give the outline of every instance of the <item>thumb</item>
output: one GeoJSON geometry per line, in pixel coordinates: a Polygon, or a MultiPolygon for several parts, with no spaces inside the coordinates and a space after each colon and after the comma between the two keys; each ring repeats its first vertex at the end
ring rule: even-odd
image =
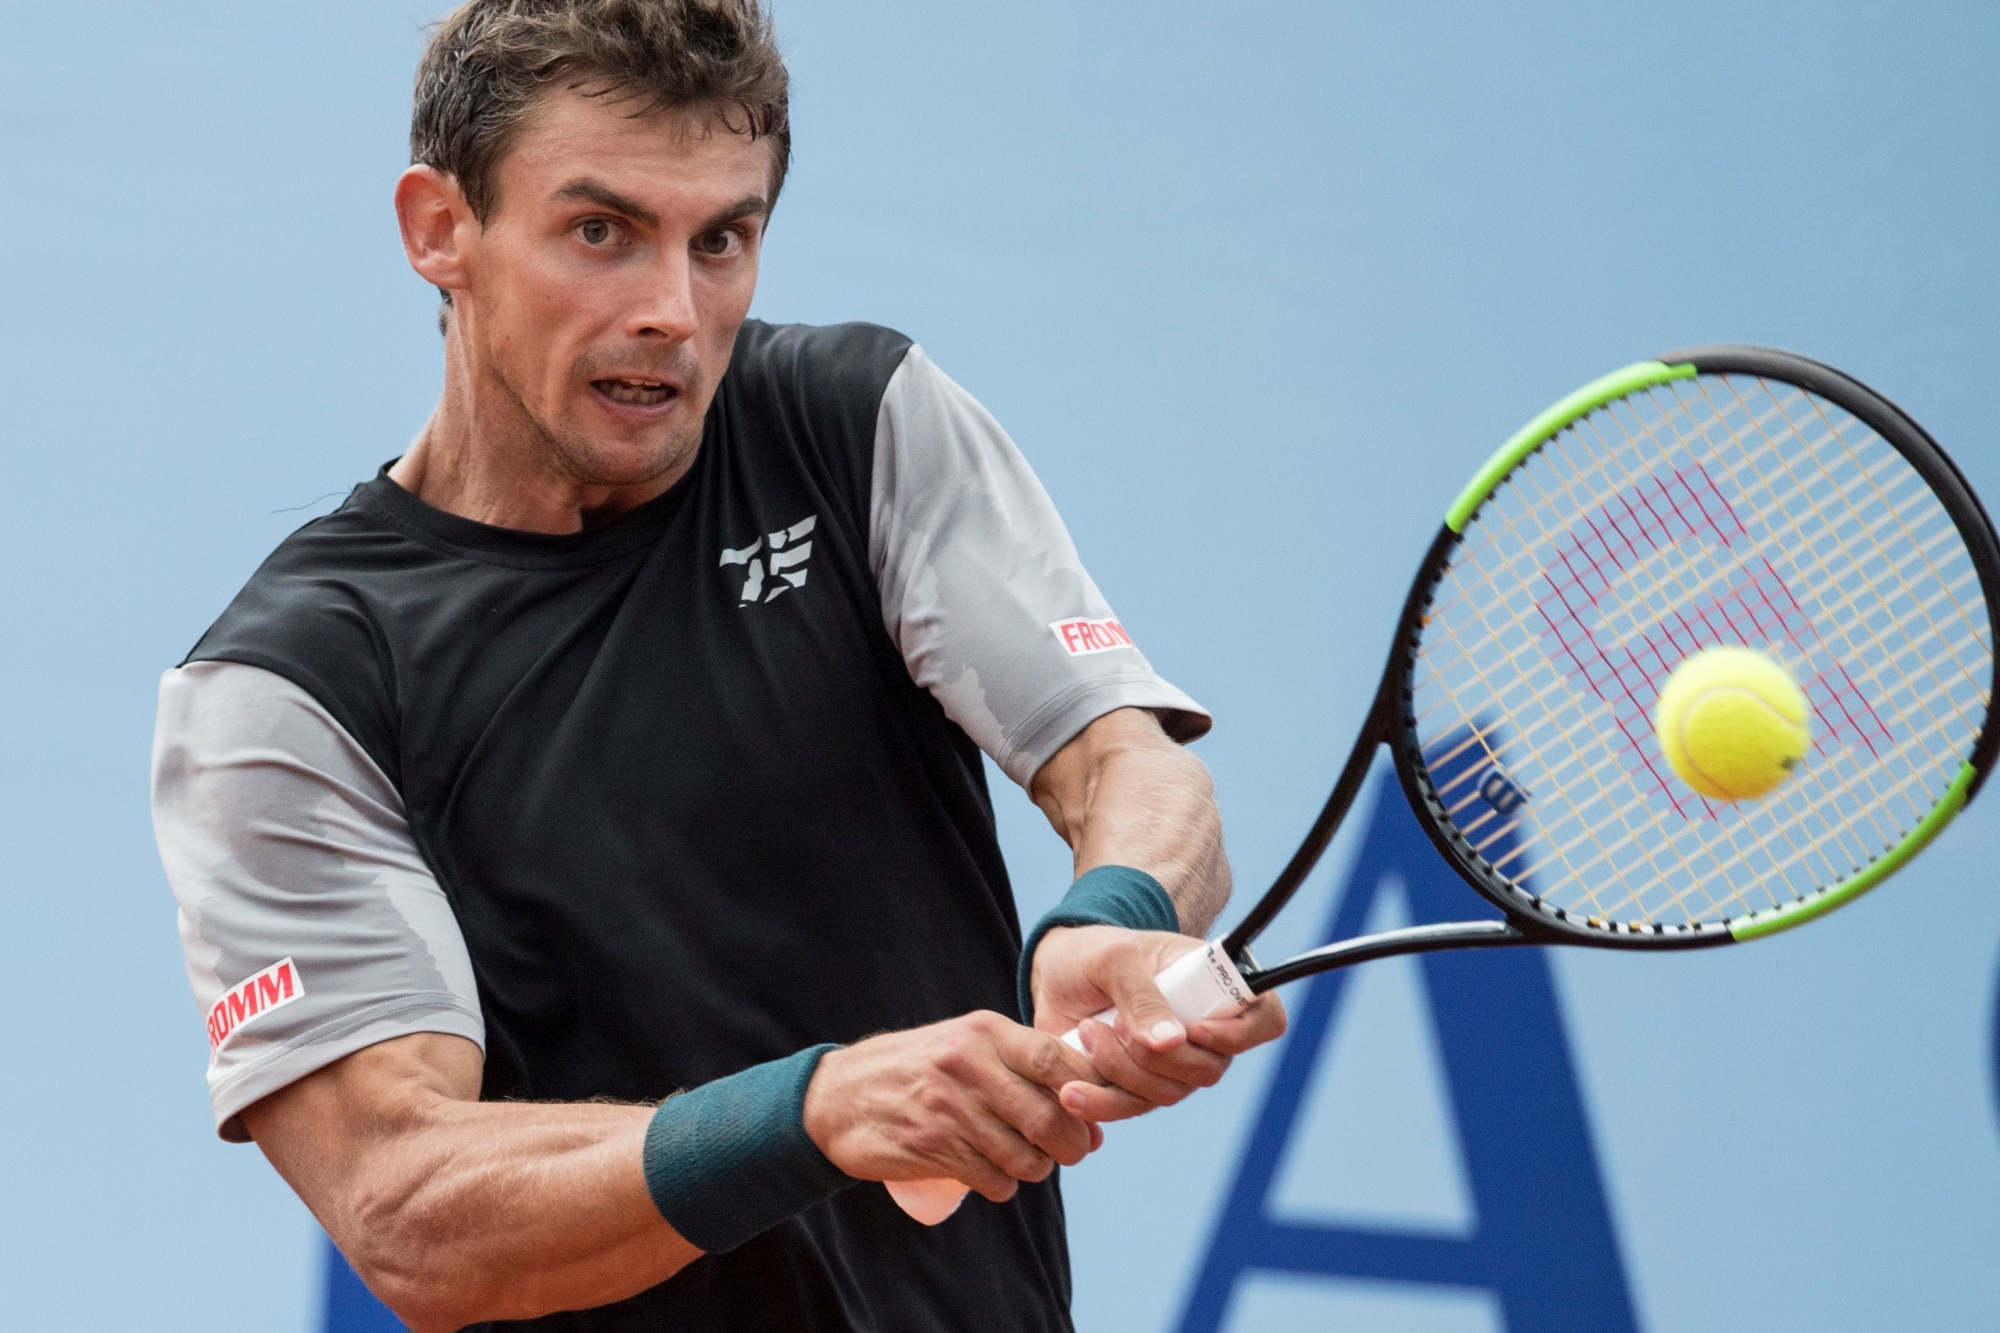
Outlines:
{"type": "Polygon", "coordinates": [[[1170,1051],[1186,1041],[1186,1029],[1154,982],[1155,959],[1151,950],[1133,948],[1119,950],[1107,959],[1104,974],[1097,980],[1114,1001],[1121,1024],[1133,1040],[1156,1052],[1170,1051]]]}

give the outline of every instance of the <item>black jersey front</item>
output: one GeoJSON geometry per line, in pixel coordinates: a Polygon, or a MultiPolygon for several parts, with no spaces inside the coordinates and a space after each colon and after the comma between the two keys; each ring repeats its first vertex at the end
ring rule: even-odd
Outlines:
{"type": "MultiPolygon", "coordinates": [[[[1010,1013],[1020,934],[977,749],[912,676],[886,632],[869,556],[870,467],[878,404],[909,343],[867,325],[818,330],[744,326],[691,473],[666,494],[593,532],[559,537],[496,529],[437,512],[380,476],[282,544],[189,657],[266,668],[310,692],[400,790],[414,840],[445,890],[470,954],[487,1033],[487,1097],[652,1100],[802,1049],[988,1008],[1010,1013]]],[[[946,1225],[926,1229],[903,1215],[878,1185],[854,1186],[725,1254],[706,1256],[666,1283],[618,1305],[530,1321],[529,1327],[571,1330],[1066,1330],[1069,1280],[1060,1196],[1053,1178],[998,1206],[973,1197],[946,1225]]]]}

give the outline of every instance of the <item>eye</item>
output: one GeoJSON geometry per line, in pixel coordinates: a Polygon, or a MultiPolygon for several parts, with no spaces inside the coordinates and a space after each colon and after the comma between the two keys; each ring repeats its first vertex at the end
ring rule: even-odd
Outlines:
{"type": "Polygon", "coordinates": [[[697,248],[702,254],[714,257],[721,257],[730,253],[740,241],[740,234],[733,229],[723,228],[703,235],[696,242],[697,248]]]}
{"type": "Polygon", "coordinates": [[[587,245],[598,246],[605,244],[611,239],[613,232],[612,225],[607,219],[593,218],[585,221],[578,226],[577,233],[587,245]]]}

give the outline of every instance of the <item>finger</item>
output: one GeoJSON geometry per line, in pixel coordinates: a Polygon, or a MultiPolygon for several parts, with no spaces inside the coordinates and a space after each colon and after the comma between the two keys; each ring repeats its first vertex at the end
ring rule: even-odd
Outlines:
{"type": "Polygon", "coordinates": [[[997,1091],[991,1098],[992,1107],[1013,1132],[1037,1150],[1063,1165],[1074,1165],[1091,1151],[1089,1125],[1068,1112],[1055,1093],[1018,1080],[1011,1089],[997,1091]]]}
{"type": "Polygon", "coordinates": [[[1287,1029],[1288,1016],[1277,996],[1267,994],[1236,1015],[1204,1020],[1189,1027],[1189,1043],[1224,1056],[1232,1056],[1282,1036],[1287,1029]]]}
{"type": "MultiPolygon", "coordinates": [[[[1106,958],[1099,982],[1111,996],[1120,1019],[1136,1041],[1154,1051],[1172,1050],[1185,1042],[1185,1028],[1154,982],[1154,973],[1173,961],[1173,957],[1160,958],[1150,950],[1122,949],[1106,958]]],[[[1200,946],[1196,941],[1189,941],[1190,949],[1200,946]]]]}
{"type": "Polygon", "coordinates": [[[1093,1021],[1087,1021],[1079,1032],[1103,1081],[1132,1094],[1157,1107],[1175,1104],[1196,1089],[1218,1079],[1227,1059],[1200,1048],[1186,1045],[1163,1055],[1119,1039],[1115,1031],[1093,1021]],[[1169,1066],[1165,1072],[1153,1065],[1169,1066]]]}
{"type": "Polygon", "coordinates": [[[1033,1147],[1022,1142],[986,1108],[978,1094],[956,1078],[926,1091],[916,1118],[901,1142],[903,1153],[916,1160],[916,1169],[899,1172],[894,1178],[954,1178],[996,1203],[1011,1198],[1018,1178],[1008,1170],[1009,1163],[1031,1171],[1036,1166],[1033,1147]]]}
{"type": "Polygon", "coordinates": [[[1051,1092],[1057,1092],[1069,1083],[1079,1080],[1101,1082],[1089,1058],[1050,1034],[1008,1023],[1003,1027],[996,1026],[991,1034],[1003,1063],[1017,1075],[1051,1092]]]}
{"type": "Polygon", "coordinates": [[[1082,1079],[1096,1081],[1098,1076],[1088,1060],[1056,1038],[1001,1020],[987,1025],[996,1059],[990,1063],[981,1062],[973,1083],[985,1102],[1020,1137],[1061,1164],[1073,1165],[1089,1152],[1089,1129],[1065,1111],[1055,1095],[1066,1084],[1082,1079]]]}
{"type": "Polygon", "coordinates": [[[1003,1203],[1011,1199],[1018,1188],[1019,1181],[999,1168],[969,1145],[961,1145],[960,1150],[943,1156],[934,1175],[923,1178],[950,1178],[958,1181],[992,1202],[1003,1203]]]}
{"type": "MultiPolygon", "coordinates": [[[[1017,1181],[1046,1181],[1048,1174],[1056,1168],[1056,1156],[1043,1151],[1006,1116],[987,1113],[969,1127],[968,1144],[981,1157],[1017,1181]]],[[[1074,1118],[1052,1104],[1052,1117],[1060,1117],[1078,1128],[1078,1151],[1070,1154],[1070,1166],[1085,1158],[1082,1149],[1089,1138],[1074,1118]]]]}
{"type": "Polygon", "coordinates": [[[1055,1159],[1035,1146],[1006,1119],[989,1108],[981,1107],[969,1114],[961,1128],[962,1152],[1012,1182],[1045,1180],[1057,1164],[1055,1159]]]}
{"type": "Polygon", "coordinates": [[[1077,1082],[1067,1086],[1061,1093],[1061,1102],[1066,1112],[1087,1124],[1094,1133],[1093,1142],[1101,1140],[1102,1131],[1098,1127],[1099,1122],[1108,1122],[1134,1118],[1156,1109],[1155,1104],[1119,1088],[1101,1086],[1094,1083],[1077,1082]]]}
{"type": "Polygon", "coordinates": [[[1016,1181],[1045,1179],[1057,1161],[1078,1162],[1087,1150],[1088,1130],[1062,1110],[1053,1093],[1016,1071],[1009,1059],[1032,1068],[1057,1069],[1070,1065],[1087,1072],[1088,1065],[1056,1039],[1038,1034],[994,1013],[976,1013],[952,1024],[957,1030],[948,1049],[938,1056],[936,1067],[948,1080],[938,1087],[938,1101],[931,1111],[932,1119],[953,1123],[964,1145],[1016,1181]]]}
{"type": "MultiPolygon", "coordinates": [[[[1189,1040],[1164,1051],[1153,1050],[1131,1038],[1120,1023],[1114,1027],[1112,1035],[1132,1065],[1150,1075],[1193,1088],[1211,1086],[1220,1080],[1229,1063],[1229,1056],[1196,1044],[1189,1040]]],[[[1093,1061],[1111,1082],[1119,1082],[1098,1058],[1098,1052],[1092,1049],[1093,1061]]],[[[1115,1060],[1117,1056],[1106,1051],[1106,1057],[1115,1060]]]]}

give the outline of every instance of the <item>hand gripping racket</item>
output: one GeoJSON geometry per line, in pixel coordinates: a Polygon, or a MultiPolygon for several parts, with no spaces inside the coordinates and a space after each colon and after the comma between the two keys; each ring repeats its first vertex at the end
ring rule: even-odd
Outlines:
{"type": "MultiPolygon", "coordinates": [[[[1989,716],[2000,605],[2000,544],[1974,492],[1929,434],[1894,404],[1840,371],[1780,350],[1718,345],[1630,365],[1561,399],[1506,442],[1453,501],[1408,594],[1382,679],[1361,734],[1316,822],[1271,888],[1235,928],[1161,973],[1161,988],[1183,1021],[1230,1014],[1275,985],[1368,960],[1438,950],[1548,943],[1662,951],[1744,943],[1815,919],[1877,886],[1923,850],[1979,790],[2000,745],[1989,716]],[[1265,966],[1249,947],[1302,884],[1338,828],[1384,744],[1412,810],[1441,855],[1504,918],[1425,925],[1344,940],[1265,966]],[[1777,658],[1801,684],[1810,708],[1810,749],[1788,781],[1758,801],[1712,802],[1676,777],[1655,736],[1653,713],[1665,677],[1693,652],[1720,645],[1749,645],[1777,658]]],[[[963,1197],[958,1182],[896,1182],[890,1189],[913,1215],[929,1221],[963,1197]]]]}

